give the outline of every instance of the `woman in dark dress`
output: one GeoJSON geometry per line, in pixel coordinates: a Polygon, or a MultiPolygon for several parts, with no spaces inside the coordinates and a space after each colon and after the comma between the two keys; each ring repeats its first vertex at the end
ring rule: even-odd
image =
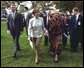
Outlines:
{"type": "MultiPolygon", "coordinates": [[[[67,14],[65,12],[64,15],[62,19],[62,32],[66,34],[68,36],[69,29],[69,22],[70,20],[67,14]]],[[[65,49],[67,45],[67,41],[68,37],[67,37],[63,34],[62,37],[63,49],[65,49]]]]}
{"type": "Polygon", "coordinates": [[[60,53],[61,55],[62,43],[62,33],[60,25],[61,24],[61,20],[60,16],[55,14],[55,12],[51,14],[51,19],[49,21],[48,25],[49,39],[50,47],[49,48],[51,52],[52,52],[54,57],[54,61],[56,61],[56,63],[59,59],[60,53]]]}

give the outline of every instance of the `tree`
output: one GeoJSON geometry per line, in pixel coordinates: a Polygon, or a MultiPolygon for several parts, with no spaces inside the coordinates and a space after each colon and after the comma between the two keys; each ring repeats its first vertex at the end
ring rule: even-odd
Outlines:
{"type": "Polygon", "coordinates": [[[70,11],[71,12],[73,8],[73,7],[77,7],[81,10],[79,11],[83,11],[83,1],[55,1],[56,7],[57,8],[62,9],[60,10],[65,12],[66,11],[70,11]]]}

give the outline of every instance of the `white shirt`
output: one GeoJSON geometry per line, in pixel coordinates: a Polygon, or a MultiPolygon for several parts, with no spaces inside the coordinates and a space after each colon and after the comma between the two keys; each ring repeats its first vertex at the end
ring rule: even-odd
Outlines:
{"type": "Polygon", "coordinates": [[[49,20],[50,20],[50,16],[47,16],[47,25],[49,20]]]}
{"type": "Polygon", "coordinates": [[[16,17],[15,16],[16,11],[14,12],[11,11],[12,18],[16,17]]]}
{"type": "Polygon", "coordinates": [[[80,13],[79,12],[76,16],[76,21],[77,21],[80,13]]]}
{"type": "Polygon", "coordinates": [[[6,8],[5,10],[7,11],[7,15],[9,15],[11,12],[11,10],[6,8]]]}
{"type": "Polygon", "coordinates": [[[29,13],[27,10],[24,14],[25,19],[26,21],[27,16],[29,13]]]}
{"type": "Polygon", "coordinates": [[[34,17],[30,19],[29,22],[28,31],[28,35],[31,37],[36,37],[34,38],[42,37],[43,33],[43,32],[47,32],[47,31],[44,26],[44,21],[42,17],[38,17],[37,19],[34,17]]]}

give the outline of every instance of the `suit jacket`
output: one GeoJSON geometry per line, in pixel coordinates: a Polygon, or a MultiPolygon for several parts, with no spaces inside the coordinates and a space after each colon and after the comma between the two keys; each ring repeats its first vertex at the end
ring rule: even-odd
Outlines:
{"type": "Polygon", "coordinates": [[[44,25],[47,30],[47,16],[43,16],[44,21],[44,25]]]}
{"type": "Polygon", "coordinates": [[[71,31],[73,32],[77,31],[75,32],[83,32],[83,16],[80,14],[77,21],[75,20],[75,16],[72,16],[70,22],[70,26],[69,26],[71,31]],[[80,22],[80,26],[79,24],[80,22]],[[76,24],[75,25],[75,23],[76,23],[76,24]]]}
{"type": "Polygon", "coordinates": [[[40,17],[42,17],[44,21],[44,26],[47,30],[48,25],[47,20],[47,15],[45,14],[44,16],[41,12],[40,14],[40,17]]]}
{"type": "Polygon", "coordinates": [[[84,32],[83,31],[83,16],[80,14],[77,21],[77,24],[79,24],[80,21],[80,25],[78,25],[77,26],[78,31],[84,32]]]}
{"type": "Polygon", "coordinates": [[[7,28],[8,30],[18,32],[23,31],[23,16],[19,13],[16,12],[15,15],[14,19],[12,18],[12,14],[9,14],[7,18],[7,28]]]}
{"type": "Polygon", "coordinates": [[[69,21],[70,21],[68,17],[65,21],[65,18],[62,18],[61,23],[62,21],[61,25],[62,31],[63,33],[67,33],[67,32],[69,29],[69,21]]]}
{"type": "Polygon", "coordinates": [[[49,16],[45,15],[47,16],[43,16],[44,21],[44,25],[47,30],[48,27],[49,19],[46,18],[49,16]]]}
{"type": "Polygon", "coordinates": [[[33,17],[32,14],[33,13],[28,13],[26,18],[25,21],[25,26],[28,26],[29,24],[29,20],[33,17]]]}

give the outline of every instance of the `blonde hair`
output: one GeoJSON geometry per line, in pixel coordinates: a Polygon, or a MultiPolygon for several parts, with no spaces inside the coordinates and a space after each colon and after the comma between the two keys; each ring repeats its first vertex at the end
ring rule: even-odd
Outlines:
{"type": "Polygon", "coordinates": [[[34,8],[33,13],[34,14],[38,12],[39,10],[40,12],[39,8],[35,7],[37,8],[34,8]]]}
{"type": "Polygon", "coordinates": [[[54,9],[52,12],[51,10],[51,14],[55,14],[55,13],[54,9]]]}

